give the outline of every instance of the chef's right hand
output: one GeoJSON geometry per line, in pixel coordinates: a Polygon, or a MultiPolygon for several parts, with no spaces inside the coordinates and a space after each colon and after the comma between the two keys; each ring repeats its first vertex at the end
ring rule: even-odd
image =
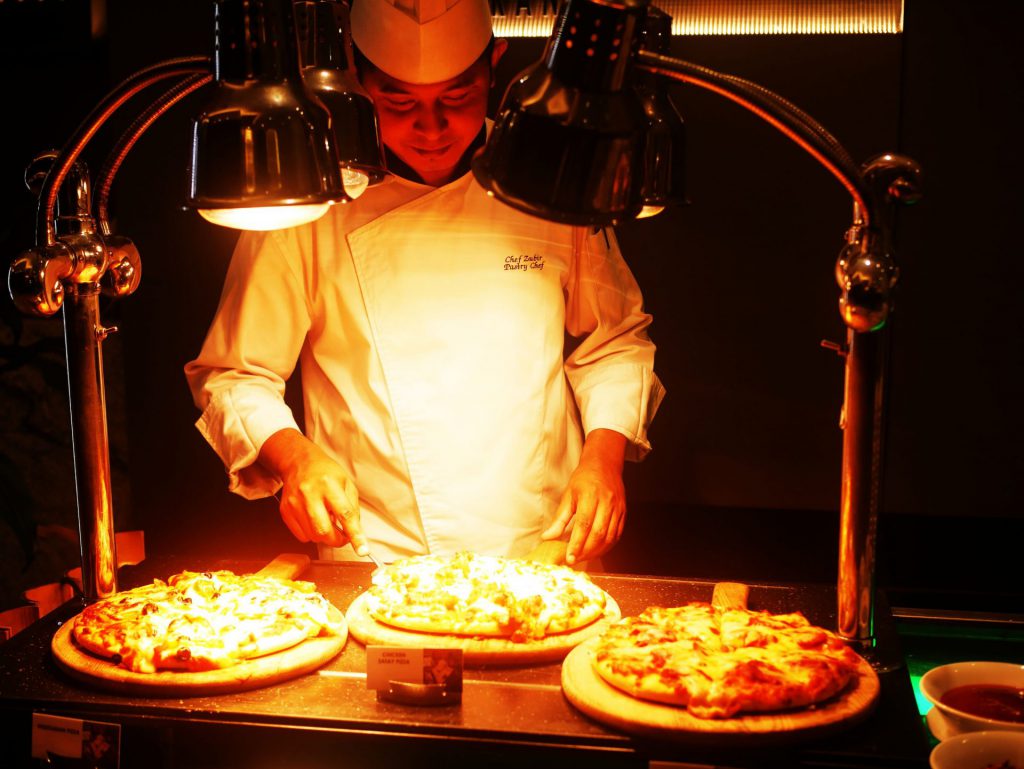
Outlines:
{"type": "Polygon", "coordinates": [[[275,433],[263,444],[257,461],[278,476],[282,483],[280,512],[284,522],[295,537],[302,542],[319,542],[335,547],[342,547],[351,540],[357,555],[364,556],[368,554],[368,545],[360,523],[358,492],[353,481],[340,465],[309,439],[293,428],[286,428],[275,433]],[[343,528],[343,532],[336,529],[335,522],[343,528]]]}

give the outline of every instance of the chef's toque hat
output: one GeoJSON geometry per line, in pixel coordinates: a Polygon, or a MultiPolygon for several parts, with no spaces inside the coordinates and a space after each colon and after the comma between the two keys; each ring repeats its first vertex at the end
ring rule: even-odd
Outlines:
{"type": "Polygon", "coordinates": [[[370,62],[390,76],[409,83],[436,83],[450,79],[462,73],[483,53],[492,35],[489,0],[353,0],[350,17],[353,41],[370,62]]]}

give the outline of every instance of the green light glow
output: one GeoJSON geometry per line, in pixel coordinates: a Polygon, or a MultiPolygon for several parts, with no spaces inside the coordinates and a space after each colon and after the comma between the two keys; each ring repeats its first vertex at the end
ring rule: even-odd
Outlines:
{"type": "Polygon", "coordinates": [[[911,673],[910,678],[913,689],[918,710],[921,716],[925,716],[933,707],[932,703],[927,700],[921,691],[920,687],[920,683],[923,673],[911,673]]]}

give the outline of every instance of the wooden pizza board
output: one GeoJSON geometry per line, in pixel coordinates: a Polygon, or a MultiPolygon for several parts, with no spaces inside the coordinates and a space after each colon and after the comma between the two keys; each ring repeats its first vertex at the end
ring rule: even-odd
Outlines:
{"type": "Polygon", "coordinates": [[[365,645],[381,645],[428,648],[459,648],[463,650],[463,664],[470,667],[540,664],[560,661],[578,644],[602,632],[611,623],[621,618],[621,613],[616,601],[607,595],[604,616],[586,626],[570,632],[548,636],[542,639],[514,642],[504,638],[472,637],[409,631],[378,622],[368,611],[365,592],[354,600],[346,614],[349,630],[354,638],[365,645]]]}
{"type": "MultiPolygon", "coordinates": [[[[592,660],[598,639],[594,638],[573,649],[562,663],[561,684],[566,697],[574,706],[597,721],[629,733],[645,736],[711,744],[727,743],[745,746],[794,742],[820,736],[846,728],[870,714],[881,692],[878,676],[868,663],[860,657],[857,678],[835,697],[811,707],[797,710],[742,715],[724,719],[704,719],[693,716],[683,707],[638,699],[608,684],[594,669],[592,660]]],[[[714,601],[715,605],[746,608],[746,587],[737,583],[716,584],[714,601]]]]}
{"type": "MultiPolygon", "coordinates": [[[[157,697],[182,697],[233,693],[275,684],[314,671],[337,655],[343,648],[348,637],[344,617],[338,609],[332,606],[332,618],[341,624],[341,634],[308,639],[288,649],[249,660],[228,668],[200,672],[178,671],[161,671],[151,674],[138,673],[116,665],[108,660],[84,651],[74,641],[71,634],[73,620],[64,623],[54,636],[51,647],[57,665],[74,678],[85,683],[124,694],[157,697]]],[[[261,575],[295,579],[310,562],[305,555],[283,554],[259,571],[261,575]]]]}

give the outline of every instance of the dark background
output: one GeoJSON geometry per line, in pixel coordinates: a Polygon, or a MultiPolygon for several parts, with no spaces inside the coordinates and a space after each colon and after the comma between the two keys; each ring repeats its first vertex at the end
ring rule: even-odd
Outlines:
{"type": "MultiPolygon", "coordinates": [[[[879,538],[879,584],[922,601],[1006,609],[1021,594],[1022,468],[1020,254],[1021,11],[1018,4],[908,0],[902,36],[679,37],[673,40],[673,55],[758,82],[792,100],[827,126],[859,160],[893,149],[914,156],[926,170],[926,200],[900,213],[897,240],[901,280],[893,323],[887,455],[879,538]]],[[[726,101],[693,88],[675,87],[672,96],[688,123],[688,207],[619,228],[620,242],[655,318],[657,369],[669,392],[650,434],[655,450],[644,463],[626,469],[631,515],[626,535],[605,566],[625,572],[742,579],[833,581],[837,557],[842,360],[819,343],[844,338],[832,268],[850,218],[851,200],[835,180],[773,129],[726,101]]],[[[144,279],[136,295],[104,306],[104,319],[122,330],[105,344],[117,529],[145,529],[149,551],[264,558],[297,547],[269,501],[247,502],[228,493],[220,462],[192,426],[196,416],[181,368],[198,350],[215,308],[235,235],[184,211],[190,119],[203,103],[200,91],[147,132],[121,171],[111,199],[115,230],[134,239],[144,259],[144,279]]],[[[212,4],[203,0],[156,4],[117,0],[90,3],[82,0],[0,1],[4,144],[0,167],[0,238],[5,261],[32,244],[35,202],[19,179],[36,152],[59,145],[109,87],[142,66],[173,56],[210,52],[212,4]]],[[[5,293],[0,302],[0,472],[4,600],[76,563],[74,497],[60,321],[20,318],[5,293]]],[[[540,53],[542,40],[514,40],[497,78],[504,83],[540,53]]],[[[115,121],[85,156],[95,170],[124,123],[115,121]]]]}

